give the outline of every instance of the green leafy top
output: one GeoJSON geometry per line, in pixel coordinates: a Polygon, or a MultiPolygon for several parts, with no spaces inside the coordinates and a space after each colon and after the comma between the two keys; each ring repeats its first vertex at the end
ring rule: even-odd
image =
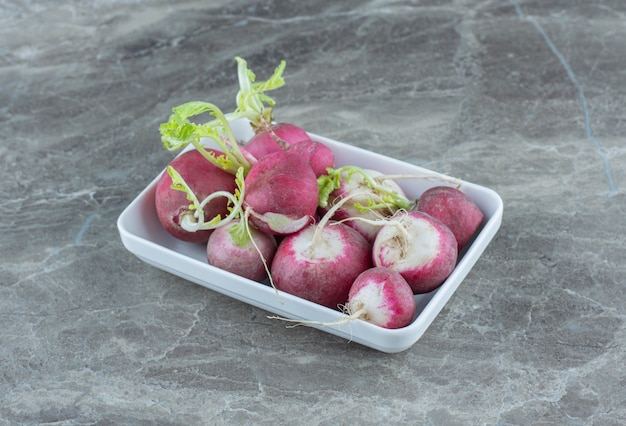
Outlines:
{"type": "Polygon", "coordinates": [[[247,67],[247,63],[242,57],[235,57],[238,65],[238,77],[240,88],[236,98],[237,107],[232,116],[248,118],[254,128],[262,127],[266,123],[271,123],[273,119],[272,107],[276,105],[276,101],[272,98],[264,93],[284,86],[285,82],[282,76],[286,65],[284,60],[276,67],[271,77],[266,81],[256,82],[256,75],[247,67]]]}
{"type": "MultiPolygon", "coordinates": [[[[182,149],[191,143],[198,149],[201,137],[208,137],[216,141],[227,152],[227,158],[233,162],[225,165],[225,169],[234,173],[240,165],[249,168],[246,160],[238,151],[229,123],[238,119],[247,118],[255,129],[273,121],[272,108],[277,102],[265,93],[283,87],[285,82],[282,76],[286,63],[282,61],[267,81],[256,82],[256,76],[247,66],[247,61],[237,56],[239,90],[236,96],[236,109],[232,112],[225,114],[215,105],[209,102],[197,101],[187,102],[172,109],[172,113],[167,122],[160,125],[161,139],[165,148],[171,151],[182,149]],[[193,122],[189,119],[206,112],[215,118],[202,124],[193,122]],[[223,137],[227,138],[230,146],[227,150],[220,141],[223,137]]],[[[215,163],[214,159],[208,159],[215,163]]]]}
{"type": "Polygon", "coordinates": [[[319,176],[317,180],[318,186],[318,205],[323,208],[327,208],[329,198],[332,192],[337,189],[341,187],[341,173],[335,173],[335,170],[331,168],[327,168],[327,174],[323,174],[319,176]]]}
{"type": "Polygon", "coordinates": [[[227,117],[217,106],[211,103],[199,101],[192,101],[173,108],[172,114],[167,122],[160,125],[161,138],[165,148],[171,151],[181,149],[191,144],[209,161],[218,167],[234,175],[241,166],[246,174],[252,166],[247,158],[243,155],[233,134],[227,117]],[[207,150],[201,142],[201,138],[210,138],[220,147],[224,155],[216,155],[212,152],[207,150]],[[206,112],[216,119],[204,124],[197,124],[188,119],[206,112]]]}
{"type": "Polygon", "coordinates": [[[397,208],[407,210],[411,208],[412,202],[402,195],[380,183],[380,179],[371,177],[364,169],[353,165],[347,165],[336,169],[328,168],[326,175],[321,175],[318,179],[318,184],[319,194],[318,205],[323,208],[327,207],[329,203],[329,197],[334,190],[340,188],[343,181],[349,181],[354,174],[359,174],[367,185],[378,197],[378,201],[371,199],[365,206],[358,203],[353,203],[356,208],[363,211],[375,209],[381,207],[393,206],[397,208]]]}

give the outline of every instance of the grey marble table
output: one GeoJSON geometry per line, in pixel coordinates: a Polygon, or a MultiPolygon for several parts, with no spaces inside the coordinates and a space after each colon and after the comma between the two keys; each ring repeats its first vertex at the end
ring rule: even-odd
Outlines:
{"type": "Polygon", "coordinates": [[[626,2],[619,0],[577,1],[560,0],[274,1],[53,1],[16,0],[0,2],[0,424],[230,424],[623,425],[626,421],[625,239],[626,223],[626,2]],[[495,239],[437,318],[414,346],[398,354],[385,354],[308,327],[287,329],[260,310],[148,266],[124,249],[115,224],[119,214],[174,156],[160,144],[158,128],[174,105],[197,98],[233,108],[236,80],[234,59],[239,54],[261,75],[268,75],[282,58],[287,61],[286,86],[275,93],[281,120],[296,123],[310,131],[471,181],[498,191],[505,203],[503,224],[495,239]]]}

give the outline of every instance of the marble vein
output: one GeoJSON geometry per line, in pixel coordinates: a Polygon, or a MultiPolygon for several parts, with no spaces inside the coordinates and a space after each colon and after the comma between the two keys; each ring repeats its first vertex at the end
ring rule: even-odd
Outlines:
{"type": "Polygon", "coordinates": [[[585,133],[588,140],[593,143],[596,153],[602,162],[608,186],[607,196],[612,197],[618,194],[619,190],[613,172],[611,163],[606,150],[598,139],[593,133],[591,123],[589,111],[583,87],[579,82],[574,72],[566,59],[553,42],[546,32],[541,24],[533,17],[525,14],[517,0],[507,0],[514,6],[516,11],[520,18],[529,22],[533,25],[543,38],[550,49],[557,58],[565,70],[573,85],[576,87],[584,117],[584,121],[585,133]]]}

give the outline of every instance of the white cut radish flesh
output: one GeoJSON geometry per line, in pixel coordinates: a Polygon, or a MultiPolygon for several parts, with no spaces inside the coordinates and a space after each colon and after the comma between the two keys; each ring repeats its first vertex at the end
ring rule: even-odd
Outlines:
{"type": "Polygon", "coordinates": [[[373,245],[372,255],[375,266],[387,267],[400,273],[408,282],[415,294],[431,292],[441,285],[454,269],[457,258],[457,242],[451,230],[440,221],[425,213],[414,211],[398,213],[392,221],[381,228],[377,235],[373,245]]]}
{"type": "Polygon", "coordinates": [[[384,328],[394,329],[406,326],[413,320],[416,308],[416,304],[412,289],[400,273],[387,268],[379,267],[373,267],[360,274],[356,279],[350,289],[348,302],[346,306],[348,315],[364,320],[384,328]]]}

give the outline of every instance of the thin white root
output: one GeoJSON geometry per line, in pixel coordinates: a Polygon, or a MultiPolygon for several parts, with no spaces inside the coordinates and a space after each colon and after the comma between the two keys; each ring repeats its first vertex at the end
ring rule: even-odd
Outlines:
{"type": "Polygon", "coordinates": [[[407,179],[416,179],[437,180],[451,184],[456,185],[457,189],[462,185],[461,180],[457,178],[438,175],[431,174],[421,175],[399,174],[394,175],[381,175],[372,178],[379,183],[386,180],[407,179]]]}
{"type": "Polygon", "coordinates": [[[317,225],[311,241],[311,246],[318,241],[325,225],[329,222],[339,208],[344,204],[351,198],[354,196],[349,196],[344,198],[338,202],[330,209],[326,213],[321,219],[317,225]]]}
{"type": "Polygon", "coordinates": [[[380,217],[380,219],[370,219],[362,217],[356,216],[350,217],[343,219],[335,221],[335,223],[342,223],[350,221],[358,221],[366,223],[371,225],[378,226],[383,226],[393,221],[393,219],[384,216],[377,212],[371,211],[380,217]]]}
{"type": "Polygon", "coordinates": [[[399,211],[391,218],[384,218],[374,220],[361,217],[350,217],[340,220],[336,221],[336,223],[342,223],[348,221],[360,221],[369,224],[377,226],[381,226],[390,225],[396,226],[404,238],[407,242],[410,238],[409,234],[401,220],[401,218],[397,219],[396,216],[406,213],[405,211],[399,211]]]}
{"type": "Polygon", "coordinates": [[[367,315],[361,303],[359,304],[357,309],[353,310],[348,306],[340,306],[343,315],[335,321],[331,322],[327,322],[308,320],[303,320],[291,319],[278,316],[267,316],[268,319],[273,319],[291,323],[294,323],[285,327],[288,328],[294,328],[298,326],[319,326],[324,327],[339,326],[353,321],[359,319],[367,320],[367,315]]]}
{"type": "Polygon", "coordinates": [[[398,212],[394,217],[398,217],[397,219],[393,219],[388,222],[390,224],[396,227],[402,235],[404,238],[405,243],[409,241],[411,237],[404,224],[401,220],[406,217],[407,213],[406,211],[398,211],[398,212]]]}
{"type": "Polygon", "coordinates": [[[251,233],[250,228],[249,219],[250,209],[246,209],[244,212],[244,215],[242,219],[240,219],[244,221],[244,226],[247,234],[260,257],[262,261],[263,265],[268,277],[270,284],[274,290],[279,301],[279,303],[284,304],[280,297],[280,295],[274,283],[270,269],[267,262],[260,249],[256,243],[251,233]]]}
{"type": "Polygon", "coordinates": [[[185,216],[181,222],[180,225],[185,231],[192,232],[215,229],[230,222],[237,217],[241,204],[232,193],[225,191],[216,191],[208,196],[199,204],[193,215],[195,221],[190,219],[189,216],[185,216]],[[218,197],[225,197],[235,206],[229,214],[224,219],[215,221],[215,217],[205,223],[204,218],[204,208],[209,202],[218,197]]]}
{"type": "Polygon", "coordinates": [[[321,327],[341,325],[348,322],[348,318],[344,317],[334,322],[326,322],[307,320],[299,320],[286,318],[278,316],[267,316],[268,319],[272,319],[279,320],[286,322],[292,323],[294,324],[287,325],[286,328],[294,328],[300,326],[323,326],[321,327]]]}
{"type": "Polygon", "coordinates": [[[372,195],[362,192],[356,192],[342,198],[335,204],[331,207],[321,219],[316,226],[314,234],[311,240],[310,246],[314,245],[319,239],[322,233],[324,228],[332,218],[337,211],[349,200],[358,196],[367,195],[372,195]]]}

